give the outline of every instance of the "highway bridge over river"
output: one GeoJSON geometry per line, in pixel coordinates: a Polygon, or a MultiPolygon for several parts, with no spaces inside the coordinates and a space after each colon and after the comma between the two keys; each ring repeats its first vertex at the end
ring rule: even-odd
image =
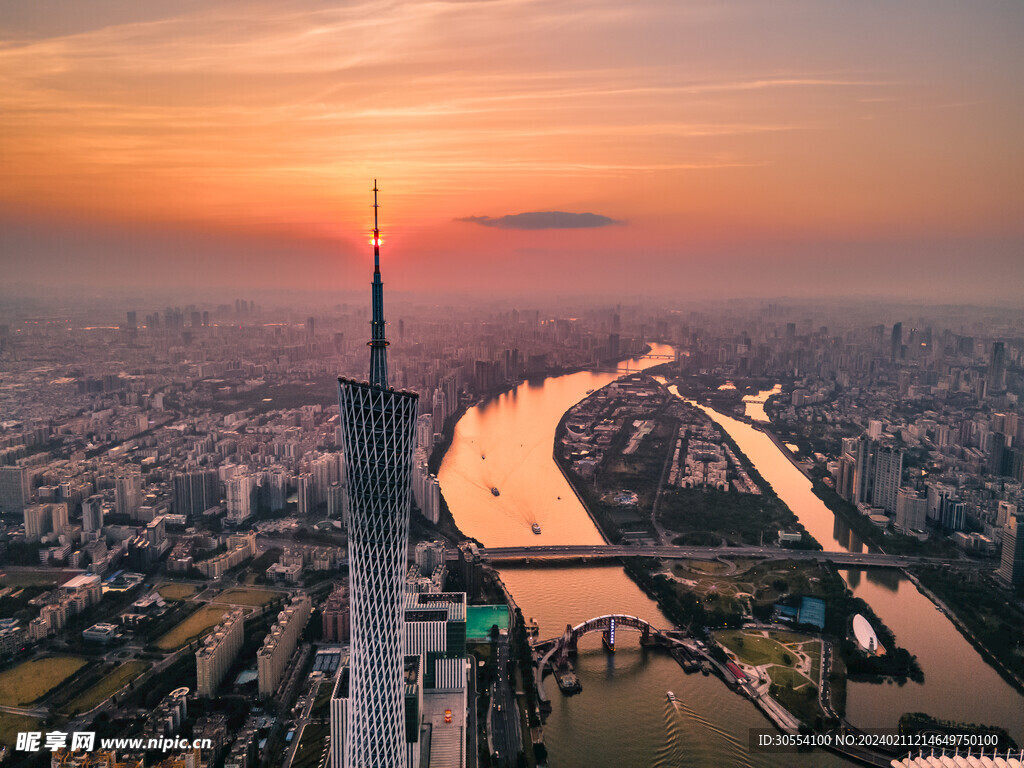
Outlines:
{"type": "Polygon", "coordinates": [[[492,562],[511,562],[531,560],[556,560],[603,559],[627,557],[649,557],[667,559],[715,560],[737,558],[830,562],[836,565],[858,567],[888,567],[903,568],[918,565],[933,565],[973,569],[992,569],[993,563],[961,558],[943,558],[863,552],[823,551],[754,546],[726,547],[656,545],[538,545],[534,546],[480,548],[481,556],[492,562]]]}

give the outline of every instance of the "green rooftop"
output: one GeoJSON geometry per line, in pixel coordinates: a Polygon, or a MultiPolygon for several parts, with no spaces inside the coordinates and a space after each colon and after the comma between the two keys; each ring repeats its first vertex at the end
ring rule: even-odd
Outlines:
{"type": "Polygon", "coordinates": [[[468,640],[485,640],[489,639],[492,626],[496,624],[501,629],[509,629],[509,615],[507,605],[467,606],[467,624],[466,631],[468,640]]]}

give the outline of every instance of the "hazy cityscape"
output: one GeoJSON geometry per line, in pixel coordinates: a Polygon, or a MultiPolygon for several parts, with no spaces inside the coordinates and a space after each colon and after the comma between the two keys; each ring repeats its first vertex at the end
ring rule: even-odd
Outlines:
{"type": "MultiPolygon", "coordinates": [[[[718,674],[716,697],[750,698],[741,733],[745,765],[843,763],[820,749],[803,756],[746,749],[746,730],[775,726],[778,733],[872,732],[972,734],[989,748],[1020,744],[1024,554],[1017,531],[1024,462],[1016,393],[1021,389],[1022,318],[1016,310],[862,304],[711,303],[683,308],[627,305],[556,308],[439,307],[408,301],[389,308],[388,384],[420,395],[410,482],[413,504],[403,596],[406,652],[423,659],[407,671],[404,719],[421,765],[581,764],[572,755],[592,748],[570,723],[605,718],[605,728],[631,730],[627,715],[587,696],[599,684],[617,698],[638,687],[654,701],[632,710],[664,726],[666,703],[684,732],[618,734],[616,764],[685,764],[722,755],[702,723],[715,717],[687,694],[691,670],[718,674]],[[934,623],[957,640],[955,647],[928,647],[934,623]],[[970,690],[941,668],[973,669],[970,690]],[[907,627],[899,614],[932,610],[907,627]],[[906,721],[915,711],[930,717],[928,728],[906,721]],[[739,427],[775,440],[759,446],[739,427]],[[574,590],[559,582],[594,573],[574,590]],[[864,647],[855,617],[871,628],[864,647]],[[532,471],[539,459],[555,477],[532,471]]],[[[179,307],[94,305],[12,307],[5,312],[2,445],[4,732],[7,761],[78,765],[70,735],[211,740],[192,756],[126,748],[90,760],[170,766],[189,759],[213,766],[344,764],[333,721],[352,655],[349,469],[336,402],[336,374],[366,377],[368,301],[296,310],[239,300],[179,307]],[[64,734],[57,752],[16,750],[17,733],[64,734]]],[[[850,748],[845,757],[887,765],[901,750],[850,748]]]]}
{"type": "Polygon", "coordinates": [[[673,0],[540,2],[187,0],[174,4],[40,0],[0,8],[0,639],[0,764],[29,768],[803,768],[1012,768],[1024,765],[1024,213],[1020,55],[1024,5],[673,0]]]}

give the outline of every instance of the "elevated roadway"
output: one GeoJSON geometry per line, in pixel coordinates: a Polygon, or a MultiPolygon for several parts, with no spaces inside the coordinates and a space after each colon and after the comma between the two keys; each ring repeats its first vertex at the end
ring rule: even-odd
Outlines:
{"type": "Polygon", "coordinates": [[[770,560],[828,561],[838,565],[864,567],[889,567],[902,568],[917,565],[937,565],[962,568],[991,569],[993,564],[982,561],[862,552],[821,551],[752,546],[734,547],[679,546],[667,545],[539,545],[514,547],[489,547],[480,549],[481,556],[492,562],[522,561],[529,559],[557,560],[562,559],[592,559],[630,557],[651,557],[665,559],[683,559],[710,560],[734,558],[748,558],[770,560]]]}

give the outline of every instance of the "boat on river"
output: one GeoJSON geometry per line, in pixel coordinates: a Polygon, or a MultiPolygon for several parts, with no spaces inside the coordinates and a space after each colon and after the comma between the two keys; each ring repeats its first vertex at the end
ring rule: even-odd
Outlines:
{"type": "Polygon", "coordinates": [[[532,529],[533,533],[539,535],[541,532],[541,528],[539,524],[537,523],[532,524],[532,529]]]}
{"type": "Polygon", "coordinates": [[[490,492],[496,497],[500,496],[500,494],[499,490],[495,487],[491,487],[490,492]]]}

